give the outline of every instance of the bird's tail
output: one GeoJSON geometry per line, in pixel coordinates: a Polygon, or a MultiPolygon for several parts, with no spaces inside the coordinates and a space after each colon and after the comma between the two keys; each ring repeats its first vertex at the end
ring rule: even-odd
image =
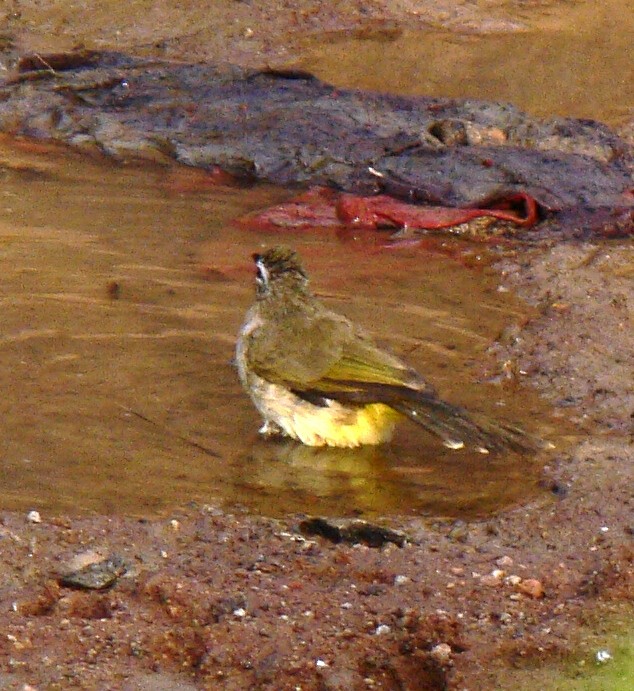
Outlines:
{"type": "Polygon", "coordinates": [[[440,437],[448,448],[457,449],[468,447],[483,453],[511,450],[523,453],[536,451],[546,446],[543,441],[527,433],[519,427],[495,421],[481,415],[469,414],[463,409],[443,401],[432,395],[424,394],[410,400],[403,400],[396,402],[390,402],[390,406],[397,410],[430,432],[440,437]]]}

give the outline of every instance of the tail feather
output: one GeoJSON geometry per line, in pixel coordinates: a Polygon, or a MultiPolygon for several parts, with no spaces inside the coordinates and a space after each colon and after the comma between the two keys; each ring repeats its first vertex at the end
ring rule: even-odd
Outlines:
{"type": "Polygon", "coordinates": [[[518,427],[489,419],[484,416],[469,414],[463,409],[431,396],[427,396],[414,400],[391,402],[390,405],[430,432],[441,438],[447,447],[457,449],[467,446],[483,453],[511,450],[524,453],[536,451],[544,446],[542,442],[518,427]]]}

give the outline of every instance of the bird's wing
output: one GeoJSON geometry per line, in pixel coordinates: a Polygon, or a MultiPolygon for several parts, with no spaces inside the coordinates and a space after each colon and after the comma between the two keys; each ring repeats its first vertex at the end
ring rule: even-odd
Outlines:
{"type": "Polygon", "coordinates": [[[327,313],[323,315],[305,314],[300,310],[294,311],[277,320],[274,329],[270,325],[256,330],[250,335],[248,343],[248,356],[249,366],[254,373],[268,381],[290,387],[302,387],[320,378],[340,356],[343,342],[349,337],[351,326],[344,318],[334,314],[327,313]]]}
{"type": "Polygon", "coordinates": [[[339,388],[346,390],[362,390],[367,387],[371,388],[376,385],[413,388],[418,389],[427,386],[424,381],[417,372],[408,366],[398,358],[387,351],[379,347],[364,333],[357,331],[354,336],[343,344],[339,357],[323,374],[319,382],[314,382],[314,388],[321,388],[327,391],[330,386],[335,390],[339,388]]]}
{"type": "Polygon", "coordinates": [[[283,325],[271,332],[256,331],[251,337],[249,345],[249,363],[254,372],[268,381],[283,385],[296,391],[318,391],[331,394],[334,399],[338,391],[361,391],[369,384],[426,388],[425,382],[417,373],[396,357],[378,347],[369,336],[358,330],[344,317],[331,312],[326,312],[306,318],[302,315],[283,320],[283,325]]]}

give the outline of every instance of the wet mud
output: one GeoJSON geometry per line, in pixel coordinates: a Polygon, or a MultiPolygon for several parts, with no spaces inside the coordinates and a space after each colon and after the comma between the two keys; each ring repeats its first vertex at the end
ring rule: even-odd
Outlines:
{"type": "MultiPolygon", "coordinates": [[[[275,519],[262,512],[199,502],[151,519],[117,513],[115,506],[96,514],[56,511],[3,511],[0,519],[2,628],[5,636],[0,649],[0,684],[7,688],[234,689],[381,689],[553,688],[552,667],[581,651],[590,667],[598,650],[582,648],[585,623],[594,626],[593,642],[602,645],[601,628],[610,617],[630,625],[634,592],[632,498],[634,458],[632,380],[633,249],[630,240],[596,240],[512,247],[497,259],[495,282],[526,300],[532,307],[500,333],[479,337],[468,371],[516,393],[518,381],[532,385],[554,411],[575,425],[575,433],[536,474],[539,490],[523,503],[480,519],[402,517],[396,512],[372,520],[409,538],[402,548],[392,543],[379,548],[302,534],[303,515],[287,514],[275,519]],[[106,590],[80,590],[63,585],[65,575],[107,563],[120,565],[106,590]]],[[[197,351],[207,312],[197,308],[193,330],[186,304],[204,305],[211,292],[228,284],[224,271],[241,284],[251,279],[236,256],[219,256],[218,245],[187,210],[191,197],[167,197],[162,213],[177,207],[174,224],[193,228],[193,235],[174,236],[182,255],[148,226],[141,234],[147,250],[142,262],[120,260],[129,240],[100,228],[84,236],[97,174],[82,193],[87,207],[75,218],[75,229],[31,231],[31,240],[41,243],[64,284],[49,293],[83,295],[82,306],[99,305],[86,319],[106,332],[104,316],[116,302],[131,300],[117,327],[120,334],[141,333],[157,346],[155,363],[197,351]],[[63,244],[94,250],[90,270],[99,278],[93,295],[78,278],[84,259],[65,277],[63,244]],[[155,267],[165,248],[172,253],[168,266],[155,267]],[[218,283],[191,280],[201,270],[218,283]],[[145,313],[141,331],[128,320],[145,313]],[[156,335],[176,339],[166,350],[156,335]],[[145,317],[158,310],[164,314],[157,322],[145,317]],[[162,329],[166,311],[169,333],[162,329]]],[[[350,3],[338,14],[309,2],[294,3],[292,18],[285,2],[268,14],[258,3],[220,4],[223,21],[237,40],[227,40],[227,28],[201,47],[199,37],[213,34],[203,8],[191,5],[195,30],[172,21],[173,35],[130,20],[108,28],[108,13],[81,2],[69,13],[61,4],[22,3],[5,14],[4,44],[35,50],[67,50],[77,46],[76,26],[85,24],[88,47],[121,49],[148,41],[147,54],[194,59],[239,56],[256,71],[289,53],[295,31],[359,28],[366,32],[401,29],[412,20],[411,3],[350,3]],[[245,11],[256,8],[262,21],[255,25],[245,11]]],[[[527,9],[501,5],[479,14],[473,3],[435,3],[445,26],[514,30],[527,21],[527,9]]],[[[12,210],[31,203],[17,191],[3,200],[3,249],[21,250],[12,210]]],[[[43,292],[28,270],[33,257],[24,252],[22,270],[10,279],[40,300],[43,292]]],[[[26,365],[14,360],[12,367],[35,380],[43,374],[37,348],[29,350],[26,365]]],[[[30,161],[7,176],[20,175],[23,188],[46,175],[30,161]]],[[[205,182],[162,172],[157,176],[171,188],[189,189],[205,182]]],[[[56,334],[43,334],[71,355],[78,349],[65,327],[56,334]]],[[[27,327],[34,303],[17,304],[12,316],[27,327]]],[[[327,286],[328,272],[318,277],[336,302],[351,286],[327,286]]],[[[145,390],[143,380],[121,378],[118,391],[145,390]]],[[[547,18],[567,17],[558,3],[539,4],[547,18]]],[[[182,364],[181,372],[204,369],[208,353],[182,364]]],[[[242,430],[258,422],[246,409],[234,421],[242,430]]],[[[38,485],[54,484],[54,468],[37,477],[38,485]]],[[[54,422],[57,402],[52,396],[44,425],[54,422]]],[[[129,216],[143,217],[143,191],[129,216]]],[[[160,412],[165,395],[144,397],[160,412]]],[[[130,419],[121,418],[112,435],[129,430],[130,419]]],[[[182,420],[178,405],[160,423],[182,420]]],[[[125,208],[118,207],[105,226],[114,226],[125,208]]],[[[176,442],[163,447],[164,460],[178,450],[176,442]]],[[[195,400],[191,399],[185,422],[194,421],[195,400]]],[[[77,390],[69,386],[64,395],[71,402],[77,390]]],[[[357,289],[366,290],[368,282],[357,276],[357,289]]],[[[267,192],[264,205],[281,201],[267,192]]],[[[174,16],[158,3],[160,17],[174,16]]],[[[577,4],[563,8],[576,18],[577,4]]],[[[46,366],[66,369],[62,359],[46,366]]],[[[87,449],[95,428],[87,426],[87,449]]],[[[51,208],[40,211],[45,226],[51,208]]]]}

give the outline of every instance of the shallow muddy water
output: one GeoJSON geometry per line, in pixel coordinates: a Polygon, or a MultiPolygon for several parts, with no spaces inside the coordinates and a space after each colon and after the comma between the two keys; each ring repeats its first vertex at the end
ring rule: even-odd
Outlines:
{"type": "MultiPolygon", "coordinates": [[[[270,515],[292,510],[324,514],[381,513],[484,514],[536,493],[540,461],[511,457],[485,458],[478,454],[450,451],[408,422],[390,446],[349,451],[309,449],[288,441],[264,441],[257,437],[258,417],[239,386],[232,362],[235,335],[254,293],[250,253],[280,238],[262,238],[230,224],[235,218],[289,195],[267,188],[240,189],[207,185],[202,173],[178,169],[119,166],[57,151],[35,153],[5,141],[0,146],[3,184],[0,199],[0,255],[2,318],[0,342],[2,508],[153,514],[191,501],[236,503],[270,515]]],[[[327,232],[284,235],[283,241],[302,251],[316,291],[335,308],[369,327],[387,344],[428,375],[445,396],[468,407],[521,422],[552,438],[552,418],[529,389],[509,394],[497,386],[478,385],[474,362],[506,325],[524,317],[524,308],[509,295],[497,291],[497,278],[484,268],[466,269],[456,260],[413,249],[378,253],[369,251],[362,241],[343,245],[327,232]]]]}
{"type": "Polygon", "coordinates": [[[338,85],[413,95],[479,99],[509,102],[534,115],[545,117],[556,115],[595,119],[615,124],[631,116],[634,109],[634,50],[631,45],[634,32],[634,14],[628,0],[611,0],[606,3],[579,2],[569,3],[545,3],[539,8],[517,7],[508,9],[508,17],[487,31],[486,23],[445,30],[431,24],[427,29],[362,32],[341,31],[308,38],[302,44],[305,52],[300,64],[323,79],[338,85]]]}

